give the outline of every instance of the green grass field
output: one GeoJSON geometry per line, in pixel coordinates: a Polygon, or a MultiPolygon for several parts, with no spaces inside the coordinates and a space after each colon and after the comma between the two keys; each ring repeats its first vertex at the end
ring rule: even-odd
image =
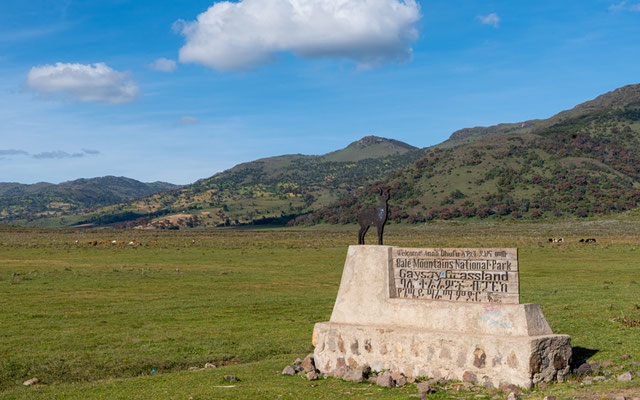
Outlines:
{"type": "MultiPolygon", "coordinates": [[[[313,323],[328,320],[335,300],[347,246],[357,241],[356,226],[319,226],[302,229],[183,231],[50,230],[0,227],[0,399],[144,399],[279,398],[406,398],[417,391],[414,387],[383,389],[365,384],[348,383],[331,378],[314,382],[278,374],[284,366],[312,351],[311,338],[313,323]],[[219,366],[215,369],[188,371],[189,366],[202,367],[207,361],[219,366]],[[42,383],[23,388],[22,381],[38,376],[42,383]],[[226,374],[238,375],[240,382],[230,384],[221,378],[226,374]],[[133,240],[142,245],[126,245],[133,240]],[[125,244],[113,245],[112,239],[125,244]]],[[[555,333],[571,334],[576,357],[602,361],[610,360],[623,371],[640,368],[628,365],[640,359],[640,327],[631,324],[640,320],[640,222],[621,220],[592,220],[552,224],[440,223],[412,226],[390,225],[385,244],[418,247],[519,247],[521,301],[539,303],[555,333]],[[563,236],[567,243],[553,245],[546,240],[552,236],[563,236]],[[586,245],[577,242],[581,237],[596,237],[598,243],[586,245]],[[631,360],[621,360],[623,352],[631,355],[631,360]],[[625,318],[628,325],[611,319],[625,318]]],[[[524,394],[524,398],[538,399],[552,393],[560,398],[605,398],[620,394],[640,397],[640,376],[627,383],[608,382],[585,386],[578,381],[524,394]]],[[[440,391],[433,398],[501,398],[501,393],[440,391]]]]}

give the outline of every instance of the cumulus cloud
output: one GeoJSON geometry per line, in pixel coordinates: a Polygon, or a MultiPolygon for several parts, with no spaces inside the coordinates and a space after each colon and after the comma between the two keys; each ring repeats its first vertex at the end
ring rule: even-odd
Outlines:
{"type": "Polygon", "coordinates": [[[177,66],[176,62],[173,60],[165,58],[160,58],[156,60],[151,64],[150,63],[150,67],[155,70],[165,72],[172,72],[176,70],[177,66]]]}
{"type": "Polygon", "coordinates": [[[485,16],[481,15],[480,14],[477,18],[482,24],[489,25],[493,26],[494,28],[498,28],[500,20],[499,16],[495,13],[491,13],[485,16]]]}
{"type": "Polygon", "coordinates": [[[411,44],[418,36],[416,24],[421,18],[420,8],[416,0],[242,0],[238,2],[221,1],[216,3],[192,22],[178,21],[173,27],[185,36],[186,42],[179,52],[179,61],[198,63],[220,70],[235,70],[249,68],[272,61],[278,52],[290,52],[303,58],[339,58],[355,61],[360,68],[369,68],[391,61],[404,61],[411,58],[411,44]]]}
{"type": "Polygon", "coordinates": [[[609,8],[610,11],[633,11],[640,12],[640,3],[628,3],[627,1],[623,1],[617,4],[612,4],[609,8]]]}
{"type": "Polygon", "coordinates": [[[176,121],[178,125],[185,125],[194,124],[199,122],[199,119],[195,117],[189,116],[184,116],[177,119],[179,120],[176,121]]]}
{"type": "Polygon", "coordinates": [[[55,94],[63,94],[84,102],[95,102],[117,104],[132,102],[139,96],[139,88],[136,83],[130,80],[128,74],[114,70],[103,63],[97,63],[88,65],[80,64],[62,63],[58,62],[54,65],[47,65],[36,67],[32,67],[27,76],[27,85],[33,89],[44,95],[55,94]]]}

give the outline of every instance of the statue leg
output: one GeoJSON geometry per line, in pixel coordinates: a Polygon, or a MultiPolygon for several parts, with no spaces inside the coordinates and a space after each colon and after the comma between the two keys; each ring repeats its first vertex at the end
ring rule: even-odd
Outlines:
{"type": "Polygon", "coordinates": [[[364,226],[366,227],[361,227],[359,234],[359,244],[364,245],[365,243],[365,236],[369,228],[369,226],[364,226]]]}
{"type": "Polygon", "coordinates": [[[378,227],[378,243],[379,245],[383,245],[383,238],[384,224],[378,227]]]}

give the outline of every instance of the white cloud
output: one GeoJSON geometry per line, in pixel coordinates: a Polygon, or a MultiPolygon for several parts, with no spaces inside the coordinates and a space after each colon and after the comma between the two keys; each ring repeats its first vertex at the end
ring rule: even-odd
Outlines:
{"type": "Polygon", "coordinates": [[[172,72],[176,70],[177,66],[175,61],[170,59],[164,58],[160,58],[156,60],[151,64],[150,63],[150,67],[155,70],[165,72],[172,72]]]}
{"type": "Polygon", "coordinates": [[[41,153],[31,154],[25,150],[15,149],[0,149],[0,157],[5,156],[10,156],[14,155],[19,156],[29,156],[36,159],[53,159],[76,158],[84,157],[86,155],[98,155],[102,153],[99,150],[91,149],[82,149],[82,152],[70,153],[60,150],[54,150],[39,152],[41,153]]]}
{"type": "Polygon", "coordinates": [[[609,8],[610,11],[633,11],[640,12],[640,3],[631,3],[631,4],[626,1],[623,1],[617,4],[612,4],[609,8]]]}
{"type": "Polygon", "coordinates": [[[485,16],[480,15],[477,17],[480,21],[481,23],[486,25],[490,25],[496,28],[499,26],[500,18],[496,13],[491,13],[485,16]]]}
{"type": "Polygon", "coordinates": [[[23,150],[15,149],[0,149],[0,156],[13,155],[28,155],[29,153],[23,150]]]}
{"type": "Polygon", "coordinates": [[[185,116],[178,118],[177,123],[177,124],[181,125],[185,125],[194,124],[199,122],[199,119],[195,117],[189,116],[185,116]]]}
{"type": "Polygon", "coordinates": [[[418,32],[415,25],[421,17],[419,4],[414,0],[242,0],[238,2],[225,1],[216,3],[192,22],[177,21],[173,28],[185,35],[186,43],[180,50],[179,61],[200,63],[219,70],[235,70],[249,68],[272,61],[277,53],[289,51],[303,58],[341,58],[355,61],[360,68],[368,68],[392,61],[403,61],[411,58],[411,42],[417,40],[418,32]]]}
{"type": "Polygon", "coordinates": [[[33,158],[38,159],[53,159],[74,158],[79,158],[85,155],[82,153],[69,153],[59,150],[54,151],[47,151],[32,155],[33,158]]]}
{"type": "Polygon", "coordinates": [[[92,155],[96,155],[101,154],[99,150],[91,149],[87,149],[83,148],[82,151],[87,154],[92,155]]]}
{"type": "Polygon", "coordinates": [[[54,65],[46,65],[38,67],[32,67],[27,76],[27,85],[33,89],[44,95],[53,94],[63,94],[84,102],[96,102],[118,104],[132,102],[139,96],[139,88],[136,83],[130,80],[128,74],[114,70],[103,63],[97,63],[89,65],[65,63],[58,62],[54,65]]]}

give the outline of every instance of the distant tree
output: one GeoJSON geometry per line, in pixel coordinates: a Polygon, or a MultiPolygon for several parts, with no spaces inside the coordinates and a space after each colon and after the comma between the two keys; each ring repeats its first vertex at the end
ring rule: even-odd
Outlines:
{"type": "Polygon", "coordinates": [[[304,195],[303,200],[305,204],[307,207],[311,205],[315,200],[315,198],[312,194],[308,193],[304,195]]]}
{"type": "Polygon", "coordinates": [[[587,217],[588,213],[586,209],[584,208],[579,208],[575,210],[575,215],[582,218],[587,217]]]}
{"type": "Polygon", "coordinates": [[[477,208],[477,212],[476,215],[481,218],[486,218],[492,214],[491,208],[484,206],[477,208]]]}

